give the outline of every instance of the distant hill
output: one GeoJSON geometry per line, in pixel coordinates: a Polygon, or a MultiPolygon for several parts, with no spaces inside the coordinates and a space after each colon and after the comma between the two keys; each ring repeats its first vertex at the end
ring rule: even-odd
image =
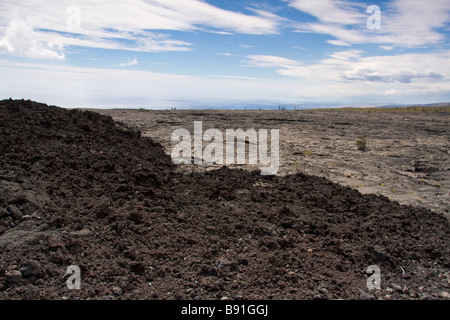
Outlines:
{"type": "Polygon", "coordinates": [[[367,108],[367,107],[362,108],[354,107],[332,108],[317,109],[317,110],[330,111],[341,111],[364,112],[384,112],[407,113],[450,113],[450,103],[436,103],[434,104],[419,105],[399,106],[389,106],[371,107],[367,108]]]}
{"type": "Polygon", "coordinates": [[[388,105],[378,106],[381,108],[389,108],[408,107],[418,106],[423,107],[443,107],[450,106],[450,102],[444,102],[440,103],[424,104],[415,104],[397,105],[388,105]]]}

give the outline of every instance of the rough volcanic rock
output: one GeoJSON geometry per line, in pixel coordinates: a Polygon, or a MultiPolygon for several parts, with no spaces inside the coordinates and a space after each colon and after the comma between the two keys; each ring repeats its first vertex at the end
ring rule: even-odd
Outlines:
{"type": "Polygon", "coordinates": [[[355,190],[337,185],[326,179],[303,174],[263,177],[259,173],[223,168],[208,172],[175,173],[170,159],[158,143],[116,123],[109,117],[88,111],[70,110],[23,100],[2,100],[0,104],[0,200],[0,299],[7,299],[158,299],[219,299],[226,297],[241,299],[374,299],[380,298],[415,299],[425,296],[435,299],[445,299],[448,290],[450,227],[443,216],[422,208],[401,205],[382,196],[364,195],[355,190]],[[381,270],[381,290],[367,292],[367,267],[377,264],[381,270]],[[69,290],[65,284],[67,267],[77,265],[81,271],[81,290],[69,290]],[[32,219],[21,219],[10,215],[10,205],[32,219]],[[27,278],[20,282],[14,274],[21,266],[27,278]],[[392,289],[393,284],[401,287],[402,291],[392,289]]]}

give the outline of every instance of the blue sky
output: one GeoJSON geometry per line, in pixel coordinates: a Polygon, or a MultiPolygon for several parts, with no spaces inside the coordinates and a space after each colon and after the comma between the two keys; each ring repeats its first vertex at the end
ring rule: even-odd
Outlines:
{"type": "Polygon", "coordinates": [[[1,0],[0,5],[0,98],[25,98],[68,107],[146,107],[155,108],[208,106],[212,107],[231,106],[294,104],[301,106],[318,105],[365,106],[394,103],[399,104],[428,103],[450,101],[450,0],[395,0],[383,1],[323,0],[240,0],[99,0],[95,1],[1,0]]]}

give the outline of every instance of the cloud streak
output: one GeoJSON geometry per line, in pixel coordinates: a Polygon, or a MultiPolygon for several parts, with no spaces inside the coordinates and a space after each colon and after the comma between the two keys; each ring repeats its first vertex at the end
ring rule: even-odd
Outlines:
{"type": "MultiPolygon", "coordinates": [[[[0,74],[9,74],[8,78],[0,77],[0,99],[12,97],[30,99],[67,107],[138,106],[155,107],[173,106],[183,102],[200,103],[204,102],[223,103],[228,101],[239,102],[245,101],[255,103],[262,101],[285,101],[290,94],[289,81],[272,81],[257,78],[234,76],[193,76],[145,71],[118,67],[114,69],[76,67],[31,63],[21,63],[4,60],[0,60],[0,74]]],[[[289,103],[295,101],[288,98],[289,103]]]]}
{"type": "Polygon", "coordinates": [[[3,0],[0,4],[0,52],[32,58],[64,59],[64,50],[69,46],[80,46],[96,48],[150,52],[191,51],[191,43],[169,38],[163,31],[198,31],[229,34],[236,33],[258,35],[278,33],[282,19],[273,14],[260,10],[254,10],[252,15],[221,9],[200,0],[131,0],[127,1],[111,0],[101,0],[97,1],[79,0],[74,7],[72,0],[51,1],[47,0],[25,0],[21,1],[3,0]]]}
{"type": "Polygon", "coordinates": [[[227,101],[231,97],[241,101],[263,99],[283,103],[315,100],[353,102],[361,100],[372,103],[389,98],[389,104],[395,100],[419,98],[445,100],[450,99],[450,55],[446,41],[450,20],[450,2],[446,0],[430,0],[425,6],[421,0],[392,0],[378,3],[381,7],[381,30],[369,30],[367,23],[367,4],[353,0],[278,0],[276,8],[258,4],[240,3],[236,0],[221,4],[229,10],[213,6],[214,1],[198,0],[76,0],[63,0],[55,2],[48,0],[1,0],[0,5],[0,55],[17,56],[10,61],[0,61],[0,73],[9,75],[0,79],[0,94],[4,97],[27,97],[52,103],[72,106],[121,103],[144,104],[150,101],[227,101]],[[145,53],[185,52],[187,54],[147,54],[145,53]],[[40,59],[32,63],[18,57],[40,59]],[[246,57],[239,66],[239,57],[246,57]],[[297,32],[306,33],[299,37],[297,32]]]}
{"type": "Polygon", "coordinates": [[[136,57],[132,60],[129,58],[128,57],[128,61],[125,63],[121,63],[120,66],[123,67],[130,67],[138,64],[138,61],[136,57]]]}
{"type": "Polygon", "coordinates": [[[325,23],[348,25],[352,25],[360,23],[363,20],[367,17],[359,11],[357,7],[361,8],[361,5],[358,5],[349,1],[337,0],[289,0],[289,6],[309,14],[316,17],[320,22],[325,23]]]}
{"type": "Polygon", "coordinates": [[[393,45],[410,48],[437,44],[443,42],[446,38],[438,29],[446,26],[450,21],[450,2],[446,0],[437,0],[429,1],[426,6],[422,0],[395,0],[385,4],[381,12],[381,30],[370,30],[366,27],[369,16],[362,4],[347,0],[287,0],[290,6],[315,17],[319,22],[305,23],[298,23],[295,27],[296,32],[324,34],[332,36],[336,39],[327,42],[334,45],[343,46],[350,44],[360,44],[375,43],[385,45],[393,45]]]}
{"type": "Polygon", "coordinates": [[[394,56],[380,56],[362,57],[362,50],[348,50],[333,53],[329,57],[314,64],[305,64],[300,61],[274,56],[252,55],[247,57],[246,65],[250,67],[273,68],[280,75],[318,80],[349,81],[380,82],[393,83],[397,82],[402,83],[407,83],[418,82],[425,80],[431,82],[436,80],[443,81],[448,81],[450,78],[450,66],[447,62],[450,58],[450,50],[434,53],[427,53],[425,54],[413,53],[394,56]],[[420,64],[414,63],[421,60],[420,64]]]}
{"type": "Polygon", "coordinates": [[[22,63],[0,60],[0,73],[10,75],[0,78],[0,98],[20,98],[31,99],[68,107],[120,107],[127,106],[158,107],[179,106],[188,101],[191,107],[206,102],[212,107],[217,103],[225,104],[268,103],[330,102],[353,103],[403,103],[434,102],[441,96],[450,97],[449,68],[446,63],[450,58],[450,51],[445,51],[432,54],[407,54],[396,57],[363,57],[360,50],[348,50],[335,53],[317,63],[307,64],[300,61],[281,57],[256,55],[247,57],[246,66],[254,68],[271,68],[284,78],[271,79],[237,76],[192,76],[136,70],[126,68],[108,69],[75,67],[30,63],[22,63]],[[412,61],[422,61],[421,66],[417,65],[412,61]]]}

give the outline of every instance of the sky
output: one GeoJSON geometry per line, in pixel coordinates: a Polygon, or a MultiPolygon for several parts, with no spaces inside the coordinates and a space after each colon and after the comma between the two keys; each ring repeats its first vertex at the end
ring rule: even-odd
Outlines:
{"type": "Polygon", "coordinates": [[[120,107],[164,108],[175,107],[230,107],[295,105],[300,107],[317,106],[367,106],[389,104],[420,104],[450,101],[450,0],[391,0],[387,1],[319,0],[100,0],[93,1],[82,0],[0,0],[0,99],[29,99],[65,107],[89,107],[97,108],[120,107]]]}

